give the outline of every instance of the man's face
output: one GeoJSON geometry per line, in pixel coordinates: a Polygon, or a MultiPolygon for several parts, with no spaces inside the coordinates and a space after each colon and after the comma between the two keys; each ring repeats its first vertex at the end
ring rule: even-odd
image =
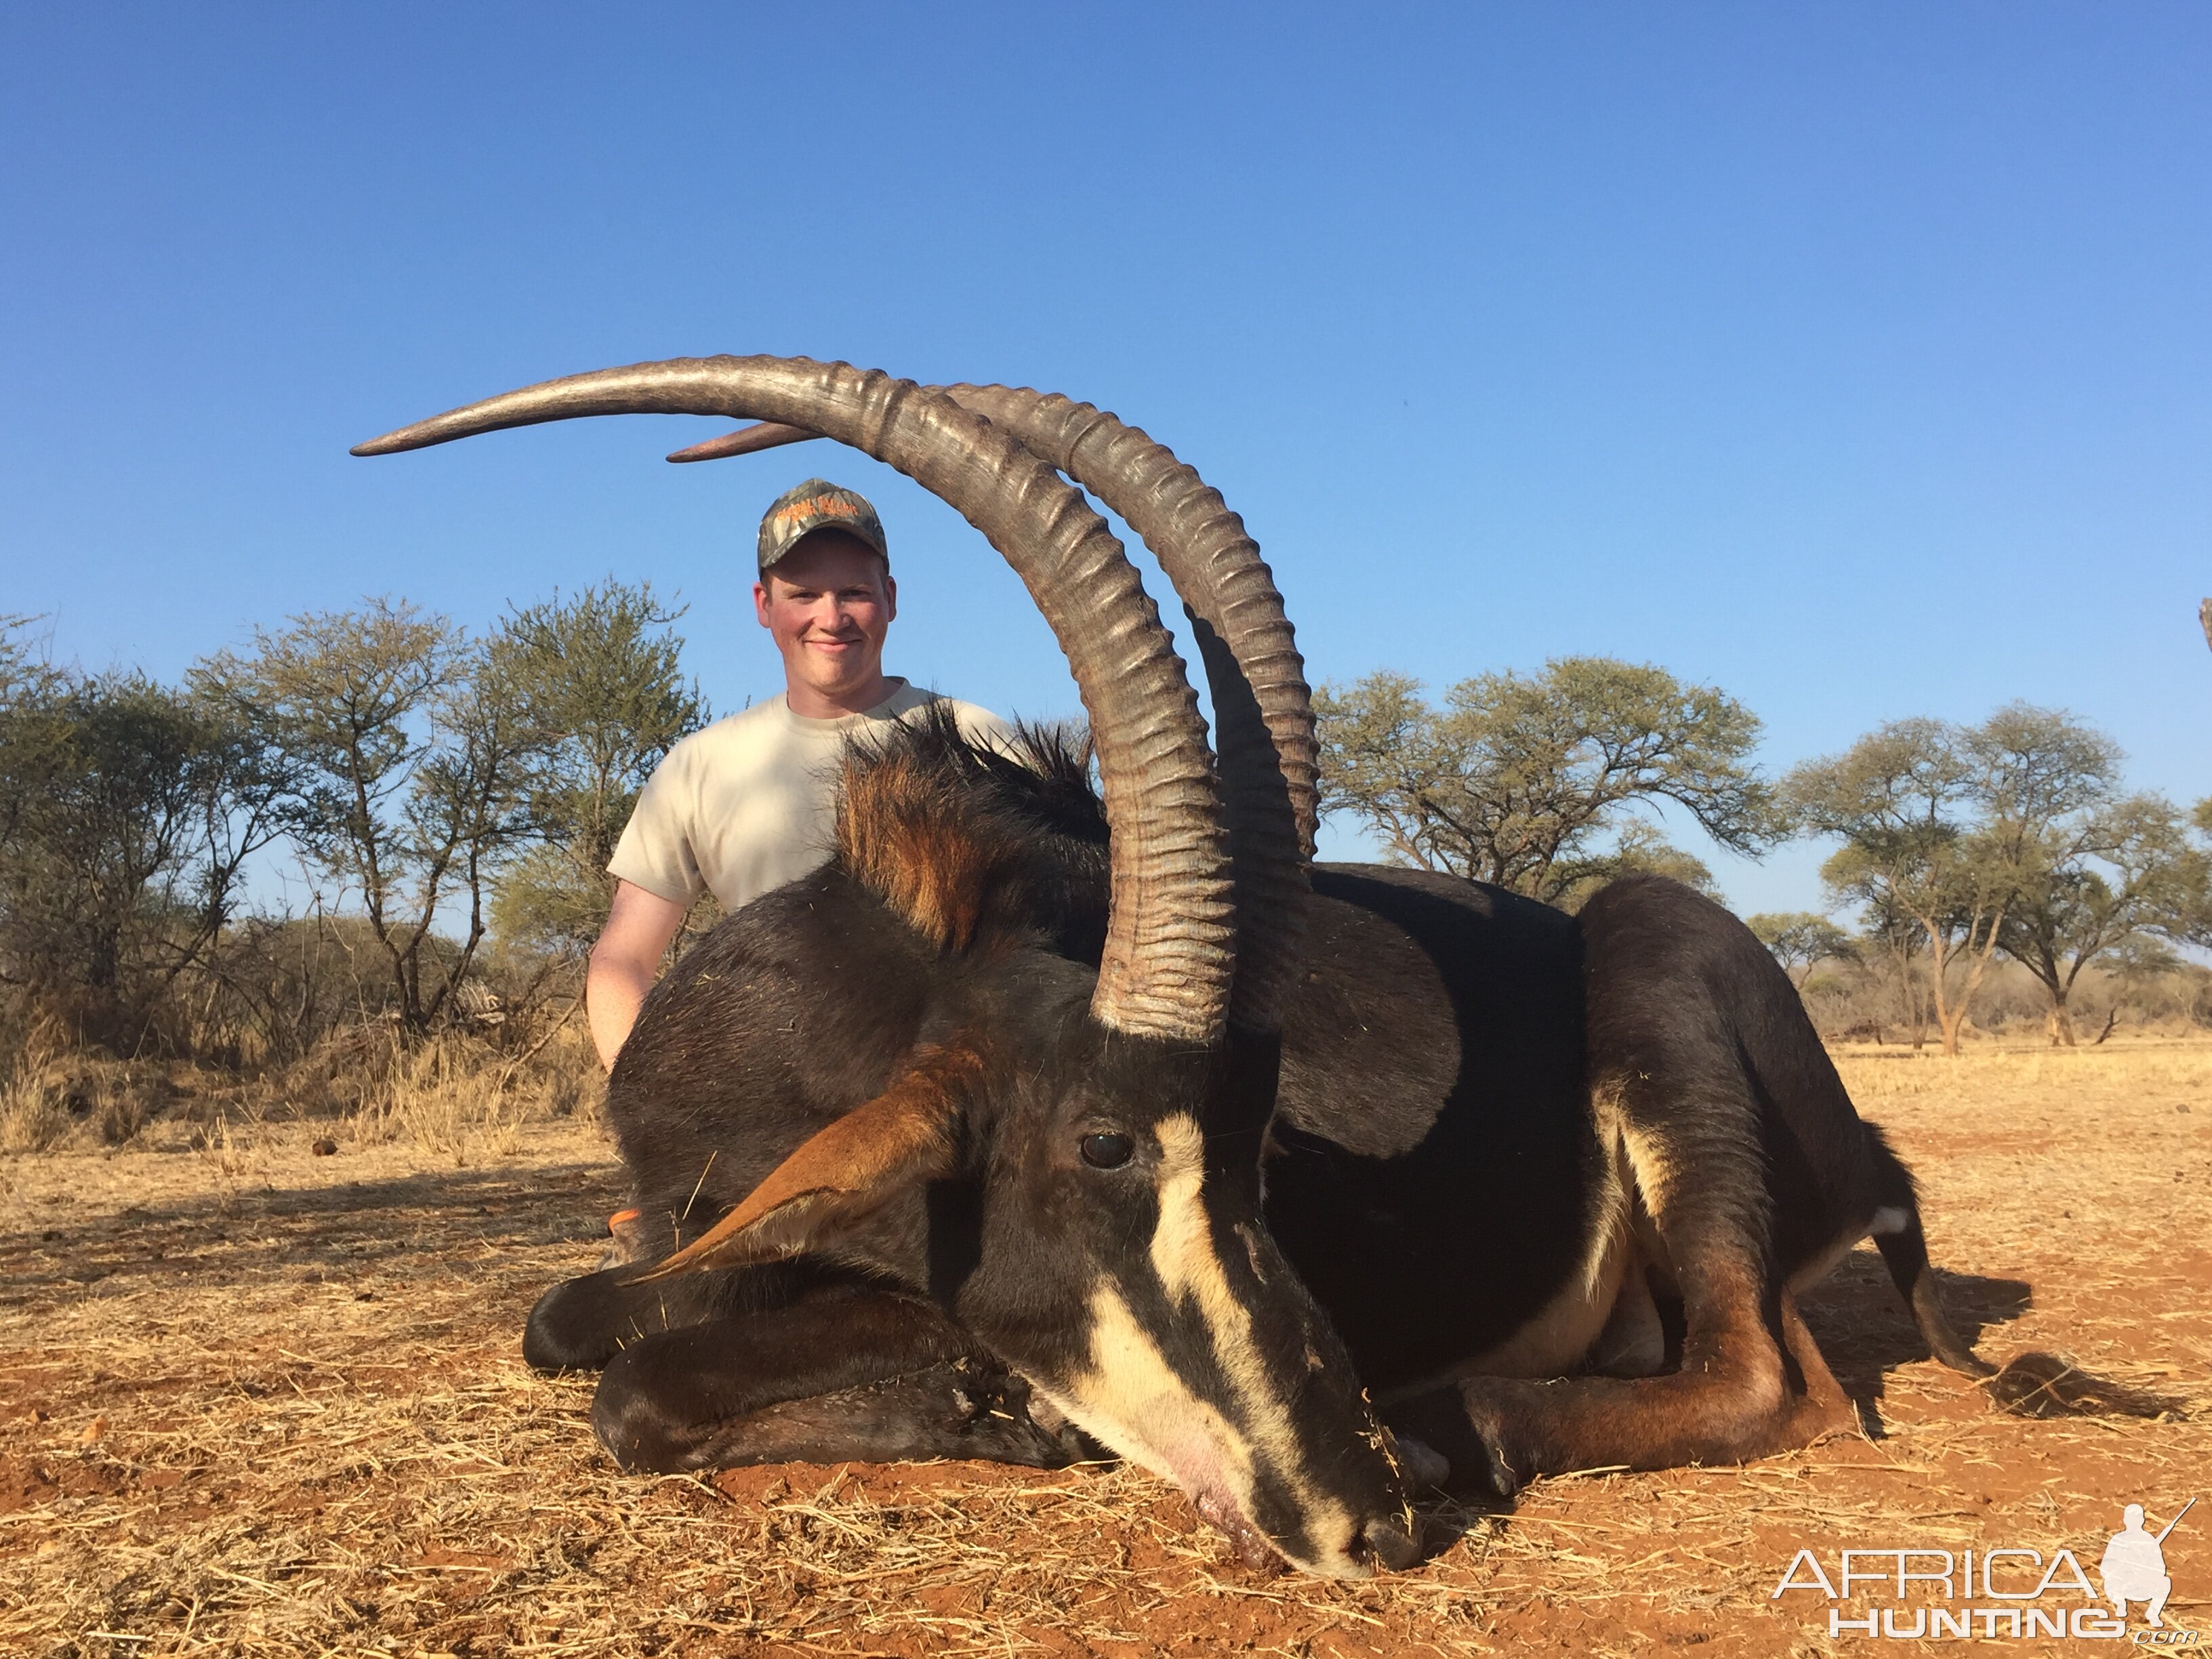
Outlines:
{"type": "Polygon", "coordinates": [[[861,541],[834,532],[819,532],[807,537],[776,563],[754,589],[758,621],[769,630],[784,660],[789,682],[830,700],[839,700],[872,690],[881,678],[881,657],[889,626],[896,615],[896,587],[878,555],[861,541]]]}

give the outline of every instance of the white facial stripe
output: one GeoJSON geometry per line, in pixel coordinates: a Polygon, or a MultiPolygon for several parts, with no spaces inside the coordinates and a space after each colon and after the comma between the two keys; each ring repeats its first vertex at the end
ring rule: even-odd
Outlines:
{"type": "Polygon", "coordinates": [[[1297,1565],[1329,1576],[1364,1577],[1369,1567],[1351,1554],[1352,1524],[1345,1506],[1316,1491],[1308,1477],[1286,1399],[1272,1390],[1252,1330],[1251,1311],[1235,1296],[1216,1252],[1203,1200],[1204,1133],[1190,1116],[1178,1113],[1160,1125],[1159,1212],[1149,1255],[1169,1301],[1182,1316],[1196,1312],[1244,1421],[1243,1428],[1192,1391],[1110,1279],[1101,1280],[1090,1298],[1090,1366],[1062,1391],[1043,1389],[1051,1402],[1091,1434],[1119,1453],[1181,1486],[1195,1498],[1226,1501],[1246,1518],[1255,1515],[1256,1461],[1260,1459],[1284,1482],[1305,1524],[1315,1555],[1297,1565]]]}
{"type": "Polygon", "coordinates": [[[1249,1449],[1234,1427],[1214,1407],[1194,1396],[1110,1282],[1100,1283],[1090,1305],[1091,1369],[1075,1380],[1068,1397],[1051,1396],[1062,1411],[1094,1437],[1150,1470],[1187,1487],[1200,1486],[1233,1498],[1249,1510],[1255,1484],[1249,1449]]]}
{"type": "Polygon", "coordinates": [[[1150,1250],[1153,1266],[1170,1301],[1200,1298],[1211,1328],[1218,1329],[1216,1316],[1249,1322],[1243,1308],[1216,1308],[1215,1302],[1233,1302],[1213,1250],[1210,1228],[1203,1204],[1203,1133],[1187,1115],[1178,1114],[1162,1121],[1158,1132],[1162,1157],[1158,1182],[1158,1217],[1150,1250]]]}
{"type": "MultiPolygon", "coordinates": [[[[1255,1486],[1251,1448],[1218,1409],[1196,1397],[1175,1371],[1152,1337],[1142,1329],[1122,1295],[1109,1281],[1099,1284],[1091,1302],[1091,1370],[1074,1384],[1074,1396],[1062,1407],[1089,1431],[1138,1462],[1184,1486],[1211,1488],[1250,1514],[1255,1486]]],[[[1219,1285],[1208,1302],[1232,1301],[1212,1253],[1202,1203],[1202,1136],[1188,1117],[1177,1116],[1178,1131],[1164,1131],[1158,1218],[1151,1247],[1151,1258],[1171,1302],[1184,1302],[1219,1285]]],[[[1249,1321],[1243,1310],[1212,1307],[1203,1312],[1210,1333],[1218,1330],[1217,1319],[1249,1321]]]]}
{"type": "MultiPolygon", "coordinates": [[[[1298,1507],[1318,1539],[1349,1537],[1350,1521],[1341,1506],[1315,1491],[1308,1480],[1287,1399],[1272,1387],[1252,1330],[1251,1312],[1232,1290],[1218,1257],[1203,1200],[1204,1134],[1199,1124],[1187,1114],[1174,1114],[1161,1121],[1158,1132],[1162,1154],[1158,1185],[1159,1214],[1151,1248],[1152,1261],[1170,1304],[1195,1309],[1208,1334],[1216,1360],[1231,1386],[1255,1446],[1269,1467],[1291,1486],[1298,1507]]],[[[1252,1451],[1240,1447],[1240,1455],[1249,1469],[1252,1451]]]]}

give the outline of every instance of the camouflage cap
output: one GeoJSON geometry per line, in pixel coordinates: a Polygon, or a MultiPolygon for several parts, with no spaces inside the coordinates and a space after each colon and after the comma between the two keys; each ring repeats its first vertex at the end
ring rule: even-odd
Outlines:
{"type": "Polygon", "coordinates": [[[863,495],[817,477],[806,480],[782,494],[769,507],[761,522],[758,537],[758,568],[764,574],[805,536],[817,530],[836,530],[852,536],[872,548],[889,562],[886,539],[875,509],[863,495]]]}

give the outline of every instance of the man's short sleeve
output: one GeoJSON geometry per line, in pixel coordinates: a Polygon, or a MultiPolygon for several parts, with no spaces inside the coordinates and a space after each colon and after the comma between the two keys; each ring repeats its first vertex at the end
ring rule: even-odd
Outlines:
{"type": "Polygon", "coordinates": [[[664,759],[643,789],[607,867],[610,873],[671,902],[688,906],[706,889],[690,836],[692,796],[680,747],[664,759]]]}
{"type": "Polygon", "coordinates": [[[1010,758],[1018,757],[1020,750],[1013,728],[991,711],[957,699],[947,699],[961,734],[970,741],[994,750],[1010,758]]]}

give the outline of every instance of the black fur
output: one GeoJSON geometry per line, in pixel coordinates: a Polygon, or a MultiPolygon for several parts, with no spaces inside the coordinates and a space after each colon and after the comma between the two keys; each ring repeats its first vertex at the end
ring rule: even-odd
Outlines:
{"type": "MultiPolygon", "coordinates": [[[[700,1236],[812,1133],[886,1088],[911,1050],[981,1028],[1018,1063],[975,1103],[970,1171],[888,1205],[825,1257],[638,1285],[629,1269],[556,1286],[532,1315],[525,1351],[538,1365],[608,1365],[594,1421],[617,1456],[643,1468],[744,1461],[803,1443],[860,1456],[976,1444],[948,1377],[1004,1374],[993,1346],[1023,1345],[1022,1364],[1073,1362],[1085,1317],[1072,1267],[1150,1236],[1149,1212],[1116,1213],[1064,1151],[1103,1101],[1200,1099],[1219,1181],[1249,1222],[1214,1221],[1222,1244],[1242,1240],[1254,1273],[1239,1294],[1273,1296],[1267,1234],[1319,1305],[1289,1303],[1283,1340],[1326,1361],[1339,1338],[1360,1383],[1383,1395],[1439,1378],[1515,1334],[1568,1285],[1589,1255],[1614,1153],[1598,1100],[1686,1172],[1656,1222],[1641,1209],[1677,1340],[1698,1337],[1703,1275],[1755,1263],[1768,1328],[1780,1340],[1780,1289],[1891,1204],[1913,1216],[1908,1232],[1882,1242],[1894,1274],[1942,1358],[1987,1372],[1941,1320],[1905,1170],[1855,1111],[1784,974],[1732,915],[1684,886],[1651,877],[1615,883],[1573,918],[1492,887],[1399,869],[1317,867],[1305,972],[1279,1047],[1177,1060],[1088,1033],[1081,1016],[1103,930],[1105,827],[1079,750],[1035,738],[1030,769],[975,750],[939,720],[904,731],[872,765],[904,765],[933,779],[933,809],[1019,834],[1025,851],[995,877],[979,936],[956,950],[896,919],[883,895],[841,861],[753,902],[689,952],[653,994],[611,1078],[608,1109],[656,1257],[700,1236]],[[1264,1229],[1251,1158],[1266,1123],[1264,1229]],[[799,1429],[773,1413],[808,1401],[799,1429]]],[[[1048,1462],[1077,1443],[1019,1413],[988,1455],[1048,1462]]]]}

